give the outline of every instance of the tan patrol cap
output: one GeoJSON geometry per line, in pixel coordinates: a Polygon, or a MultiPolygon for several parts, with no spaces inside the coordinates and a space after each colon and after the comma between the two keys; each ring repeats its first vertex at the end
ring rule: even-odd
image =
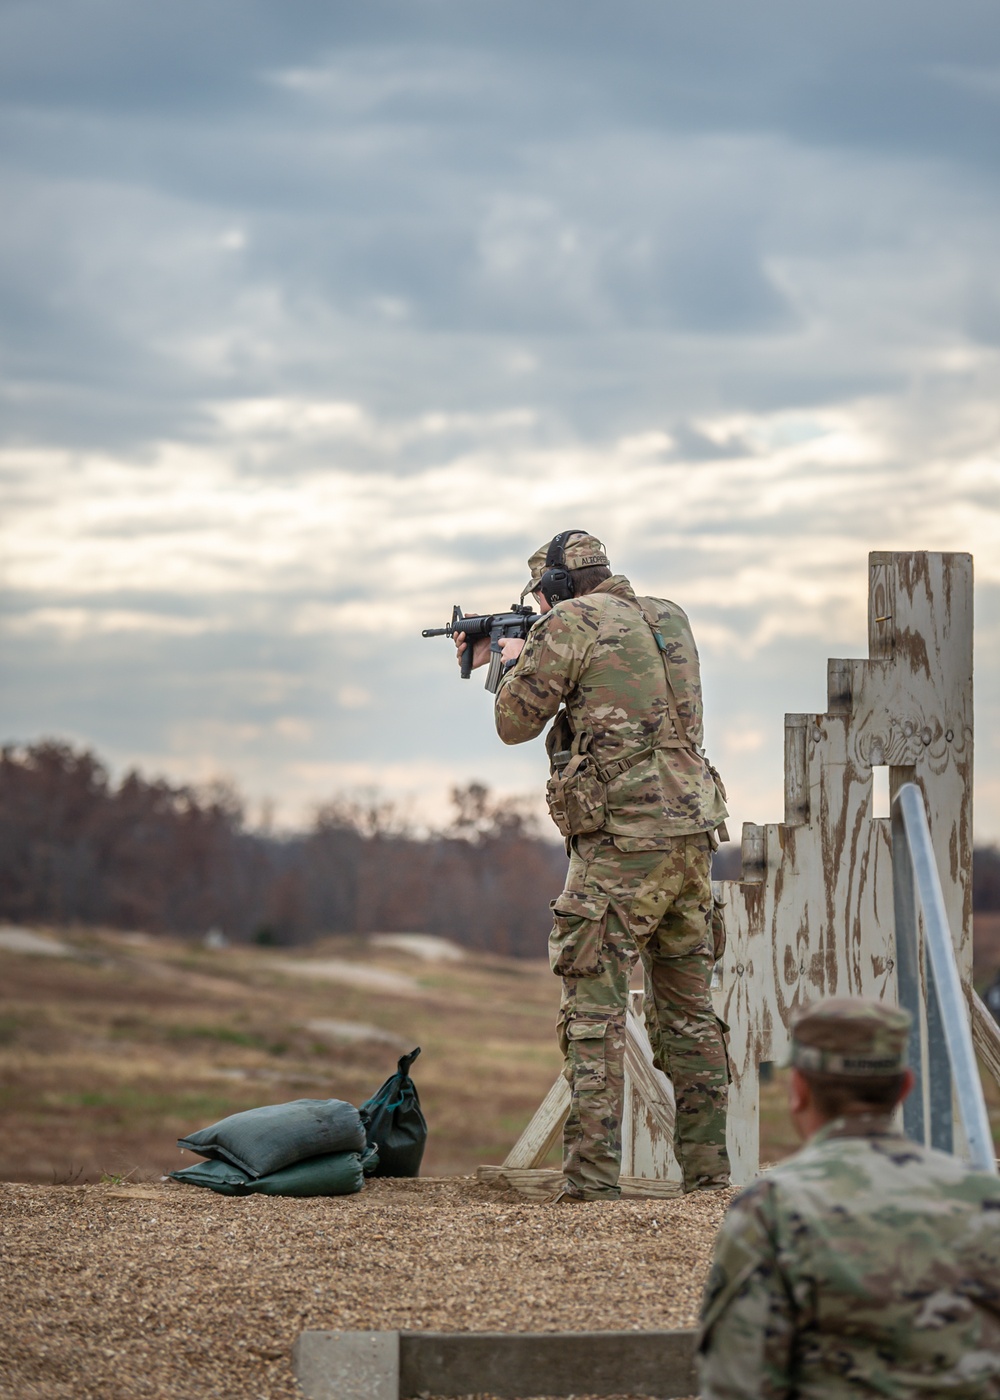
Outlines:
{"type": "Polygon", "coordinates": [[[897,1074],[907,1067],[907,1047],[911,1022],[910,1014],[903,1009],[860,997],[823,1000],[806,1008],[793,1022],[790,1064],[801,1070],[833,1075],[872,1076],[897,1074]]]}
{"type": "MultiPolygon", "coordinates": [[[[589,533],[580,532],[573,535],[564,545],[565,569],[572,570],[594,566],[610,567],[603,543],[589,533]]],[[[551,542],[546,542],[529,557],[528,564],[531,577],[523,593],[533,592],[545,571],[547,557],[551,542]]]]}

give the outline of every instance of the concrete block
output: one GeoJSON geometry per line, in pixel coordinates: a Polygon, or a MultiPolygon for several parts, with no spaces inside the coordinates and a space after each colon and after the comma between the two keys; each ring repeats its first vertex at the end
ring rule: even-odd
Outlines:
{"type": "Polygon", "coordinates": [[[695,1331],[539,1333],[305,1332],[297,1340],[292,1359],[305,1400],[404,1400],[427,1393],[456,1396],[487,1392],[511,1400],[538,1395],[567,1396],[574,1394],[639,1394],[663,1400],[692,1395],[698,1390],[694,1361],[695,1331]]]}
{"type": "Polygon", "coordinates": [[[399,1333],[395,1331],[307,1331],[300,1334],[293,1348],[293,1367],[305,1400],[399,1400],[399,1333]]]}
{"type": "Polygon", "coordinates": [[[668,1398],[694,1395],[698,1388],[694,1365],[694,1331],[624,1331],[522,1334],[510,1333],[400,1333],[400,1398],[428,1394],[460,1396],[486,1391],[499,1397],[564,1396],[576,1394],[634,1394],[668,1398]]]}

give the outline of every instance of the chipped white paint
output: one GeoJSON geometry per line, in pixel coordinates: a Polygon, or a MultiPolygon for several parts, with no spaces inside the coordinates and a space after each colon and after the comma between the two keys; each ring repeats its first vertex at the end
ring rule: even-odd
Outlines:
{"type": "Polygon", "coordinates": [[[721,882],[729,940],[715,994],[718,1012],[731,1026],[730,1148],[735,1182],[751,1180],[758,1167],[758,1064],[786,1053],[790,1018],[796,1009],[821,996],[859,994],[896,1001],[890,822],[871,815],[872,766],[888,765],[891,795],[908,780],[922,789],[960,972],[965,983],[971,978],[972,932],[971,885],[973,738],[972,677],[973,615],[972,560],[968,554],[874,553],[869,560],[869,660],[830,660],[827,713],[785,716],[785,822],[743,828],[741,881],[721,882]]]}
{"type": "Polygon", "coordinates": [[[652,1049],[641,1017],[643,992],[631,992],[626,1027],[625,1083],[622,1124],[622,1175],[632,1178],[673,1182],[680,1190],[682,1173],[673,1150],[675,1103],[671,1081],[653,1065],[652,1049]]]}

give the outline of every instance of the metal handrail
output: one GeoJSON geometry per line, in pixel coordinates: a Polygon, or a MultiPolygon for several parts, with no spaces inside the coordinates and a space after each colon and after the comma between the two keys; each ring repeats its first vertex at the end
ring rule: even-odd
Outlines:
{"type": "Polygon", "coordinates": [[[914,886],[923,912],[926,947],[928,951],[926,1012],[930,1075],[931,1140],[933,1145],[951,1151],[952,1080],[973,1167],[997,1175],[997,1161],[970,1030],[968,1011],[949,926],[922,794],[914,782],[902,785],[892,804],[893,875],[897,960],[900,1000],[913,1017],[910,1039],[910,1061],[917,1075],[916,1090],[904,1104],[904,1126],[911,1137],[924,1141],[923,1060],[918,938],[914,886]],[[950,1064],[950,1074],[940,1072],[950,1064]]]}

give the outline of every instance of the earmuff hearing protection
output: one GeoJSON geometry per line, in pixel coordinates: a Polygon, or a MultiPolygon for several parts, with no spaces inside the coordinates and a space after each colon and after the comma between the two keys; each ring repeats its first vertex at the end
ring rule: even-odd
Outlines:
{"type": "Polygon", "coordinates": [[[558,533],[552,540],[548,548],[545,563],[545,570],[540,579],[536,591],[540,591],[552,607],[559,602],[573,597],[575,592],[573,580],[565,565],[565,545],[568,538],[574,535],[587,533],[578,529],[572,529],[558,533]]]}

